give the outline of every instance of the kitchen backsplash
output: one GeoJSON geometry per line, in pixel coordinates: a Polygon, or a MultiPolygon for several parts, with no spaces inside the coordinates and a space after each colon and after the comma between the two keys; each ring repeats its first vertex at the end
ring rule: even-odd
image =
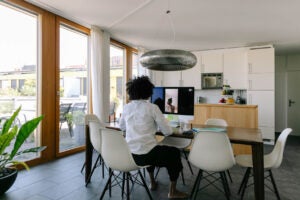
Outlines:
{"type": "MultiPolygon", "coordinates": [[[[200,103],[210,103],[214,104],[219,102],[219,101],[222,97],[222,91],[221,89],[218,89],[214,90],[195,90],[195,103],[198,103],[198,99],[200,98],[200,103]]],[[[233,97],[235,101],[238,95],[239,96],[243,99],[246,100],[247,96],[247,94],[246,90],[234,90],[234,92],[233,97]]]]}

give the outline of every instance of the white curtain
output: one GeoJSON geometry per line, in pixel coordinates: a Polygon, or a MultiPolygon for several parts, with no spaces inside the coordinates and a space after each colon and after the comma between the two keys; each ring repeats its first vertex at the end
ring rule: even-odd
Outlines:
{"type": "Polygon", "coordinates": [[[109,72],[110,74],[110,36],[108,32],[103,31],[98,27],[92,25],[91,32],[91,87],[92,105],[93,113],[99,117],[102,122],[107,122],[109,115],[109,107],[110,77],[109,72]]]}

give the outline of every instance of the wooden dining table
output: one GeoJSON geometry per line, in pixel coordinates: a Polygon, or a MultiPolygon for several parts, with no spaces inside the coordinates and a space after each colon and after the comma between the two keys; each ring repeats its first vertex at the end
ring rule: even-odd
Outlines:
{"type": "MultiPolygon", "coordinates": [[[[264,160],[263,144],[262,135],[260,129],[252,128],[227,127],[226,126],[225,130],[231,142],[231,143],[249,145],[252,147],[253,172],[254,184],[255,200],[264,200],[265,196],[264,189],[264,163],[263,158],[264,160]]],[[[92,160],[93,148],[90,139],[89,132],[89,128],[87,124],[86,129],[86,143],[85,166],[85,180],[87,183],[89,175],[91,172],[92,160]]],[[[186,138],[193,139],[195,134],[183,134],[175,128],[173,134],[168,137],[186,138]]],[[[106,128],[108,128],[120,130],[117,123],[109,123],[106,128]]],[[[209,127],[207,125],[193,124],[192,123],[192,127],[198,129],[205,128],[209,127]]],[[[157,135],[161,135],[163,134],[157,131],[157,135]]]]}

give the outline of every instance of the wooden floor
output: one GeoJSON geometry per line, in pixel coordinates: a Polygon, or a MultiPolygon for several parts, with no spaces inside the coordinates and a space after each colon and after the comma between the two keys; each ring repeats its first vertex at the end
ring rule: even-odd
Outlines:
{"type": "MultiPolygon", "coordinates": [[[[1,200],[94,200],[99,198],[107,178],[107,173],[104,179],[101,178],[100,169],[98,168],[94,175],[90,184],[86,188],[84,182],[84,174],[80,173],[80,170],[84,161],[84,152],[38,166],[31,168],[30,172],[24,171],[19,172],[18,177],[13,187],[5,194],[0,197],[1,200]]],[[[296,137],[290,136],[286,146],[283,163],[280,168],[272,170],[273,171],[282,200],[297,200],[300,196],[300,138],[296,137]]],[[[151,192],[154,200],[162,200],[167,199],[168,185],[168,176],[165,169],[161,169],[158,178],[159,186],[157,191],[151,192]]],[[[245,169],[235,165],[230,171],[234,180],[230,185],[232,195],[231,199],[241,199],[237,194],[238,188],[242,178],[245,169]]],[[[181,179],[178,180],[178,188],[183,191],[190,193],[195,179],[196,168],[194,168],[194,175],[192,175],[183,158],[185,181],[187,185],[183,185],[181,179]]],[[[198,193],[197,199],[206,200],[221,200],[226,199],[224,195],[213,187],[209,186],[204,190],[198,193]]],[[[135,185],[131,198],[138,200],[147,200],[148,198],[144,188],[135,185]]],[[[113,188],[112,198],[106,194],[105,199],[121,199],[120,188],[113,188]]],[[[254,200],[253,187],[249,187],[246,191],[244,200],[254,200]]],[[[276,199],[275,195],[266,188],[266,200],[271,200],[276,199]]],[[[270,146],[265,146],[265,152],[268,152],[273,148],[270,146]]]]}

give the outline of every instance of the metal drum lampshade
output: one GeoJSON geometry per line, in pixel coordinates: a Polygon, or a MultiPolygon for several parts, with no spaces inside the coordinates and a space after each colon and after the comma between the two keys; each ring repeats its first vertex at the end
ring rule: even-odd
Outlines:
{"type": "Polygon", "coordinates": [[[140,62],[142,66],[151,70],[164,71],[177,71],[189,69],[195,66],[197,62],[197,59],[195,55],[187,51],[174,49],[159,49],[161,50],[157,50],[149,51],[143,54],[140,59],[140,62]]]}

